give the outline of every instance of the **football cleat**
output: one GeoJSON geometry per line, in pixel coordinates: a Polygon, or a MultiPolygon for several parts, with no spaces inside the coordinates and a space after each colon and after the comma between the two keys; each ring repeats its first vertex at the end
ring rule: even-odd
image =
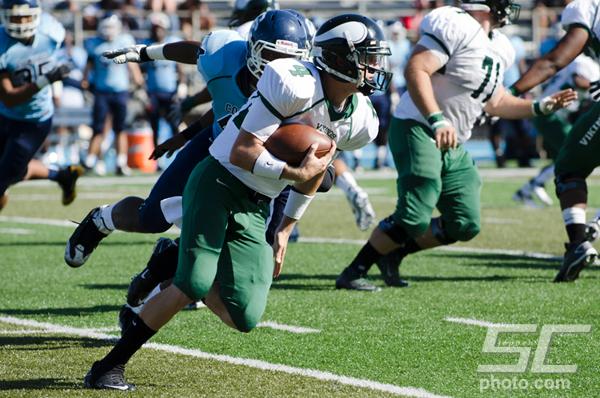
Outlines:
{"type": "Polygon", "coordinates": [[[544,186],[537,185],[532,187],[532,191],[535,196],[545,205],[548,206],[552,206],[553,202],[553,201],[545,189],[544,186]]]}
{"type": "Polygon", "coordinates": [[[359,190],[353,193],[348,199],[355,217],[355,221],[358,228],[362,231],[366,230],[374,223],[376,215],[372,206],[369,200],[368,195],[365,191],[359,190]]]}
{"type": "Polygon", "coordinates": [[[563,258],[563,262],[558,274],[557,274],[553,282],[570,282],[577,279],[581,270],[587,266],[592,265],[599,254],[589,241],[584,241],[580,243],[575,243],[565,244],[566,251],[563,258]]]}
{"type": "Polygon", "coordinates": [[[111,232],[103,226],[103,222],[100,217],[100,206],[91,210],[88,214],[77,227],[67,242],[64,257],[65,261],[69,266],[74,268],[82,266],[87,260],[93,251],[99,245],[97,244],[111,232]]]}
{"type": "Polygon", "coordinates": [[[142,304],[154,288],[160,283],[173,277],[177,269],[178,257],[178,239],[174,240],[162,237],[157,240],[150,258],[145,269],[140,273],[133,277],[128,289],[127,296],[127,302],[131,307],[136,307],[142,304]]]}
{"type": "Polygon", "coordinates": [[[590,242],[593,242],[597,240],[600,236],[600,218],[595,218],[595,219],[589,222],[586,226],[586,240],[590,242]]]}
{"type": "Polygon", "coordinates": [[[378,292],[382,289],[372,284],[366,279],[360,275],[359,275],[353,270],[347,267],[340,275],[336,280],[336,289],[343,289],[352,290],[374,292],[378,292]]]}
{"type": "Polygon", "coordinates": [[[524,193],[522,190],[519,190],[513,195],[512,200],[518,203],[520,203],[526,206],[527,207],[535,209],[540,208],[540,206],[534,201],[532,196],[529,194],[524,193]]]}
{"type": "Polygon", "coordinates": [[[143,304],[146,298],[158,283],[152,276],[149,270],[146,267],[142,272],[138,274],[133,277],[130,284],[128,288],[127,297],[127,305],[135,307],[143,304]]]}
{"type": "Polygon", "coordinates": [[[134,311],[129,305],[123,305],[119,312],[118,319],[119,327],[121,332],[121,336],[123,336],[125,332],[131,325],[137,314],[134,311]]]}
{"type": "Polygon", "coordinates": [[[118,365],[106,372],[99,375],[97,369],[99,362],[95,362],[84,378],[84,387],[91,389],[103,389],[127,391],[135,391],[135,385],[127,383],[124,376],[125,365],[118,365]]]}
{"type": "Polygon", "coordinates": [[[376,264],[381,272],[383,279],[387,286],[394,287],[406,287],[410,284],[401,278],[399,272],[399,268],[401,262],[405,256],[402,254],[401,250],[396,250],[391,252],[386,255],[380,257],[376,264]]]}
{"type": "Polygon", "coordinates": [[[130,168],[126,165],[121,165],[123,166],[117,166],[116,171],[116,175],[121,176],[131,176],[132,174],[132,172],[130,168]]]}
{"type": "Polygon", "coordinates": [[[84,170],[81,166],[77,165],[72,165],[60,170],[59,169],[57,182],[62,190],[62,204],[66,206],[70,204],[75,200],[77,192],[76,191],[76,183],[79,177],[84,174],[84,170]]]}

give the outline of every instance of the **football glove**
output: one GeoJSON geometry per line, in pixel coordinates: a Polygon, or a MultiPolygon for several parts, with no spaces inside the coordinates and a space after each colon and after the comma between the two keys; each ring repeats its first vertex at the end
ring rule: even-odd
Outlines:
{"type": "Polygon", "coordinates": [[[105,58],[113,60],[114,63],[119,64],[123,64],[129,62],[139,63],[151,61],[147,53],[146,49],[147,45],[135,45],[129,47],[106,51],[102,54],[105,58]]]}

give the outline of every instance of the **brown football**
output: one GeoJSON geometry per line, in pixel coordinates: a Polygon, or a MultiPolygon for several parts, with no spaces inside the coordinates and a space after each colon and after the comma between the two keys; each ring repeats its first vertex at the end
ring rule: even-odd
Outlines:
{"type": "Polygon", "coordinates": [[[308,150],[313,143],[318,143],[319,145],[315,154],[319,158],[327,154],[332,145],[332,140],[324,134],[310,126],[302,124],[287,124],[281,126],[265,141],[264,145],[267,150],[276,157],[288,163],[293,166],[299,166],[306,154],[308,150]]]}

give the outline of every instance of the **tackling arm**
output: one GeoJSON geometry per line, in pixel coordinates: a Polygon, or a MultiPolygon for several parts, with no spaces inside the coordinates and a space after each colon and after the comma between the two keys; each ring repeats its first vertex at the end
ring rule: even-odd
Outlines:
{"type": "Polygon", "coordinates": [[[565,67],[575,59],[583,50],[589,39],[589,32],[583,27],[576,25],[570,27],[567,33],[550,52],[537,60],[534,63],[529,69],[512,87],[515,93],[520,94],[528,91],[534,87],[544,82],[555,75],[558,71],[565,67]]]}
{"type": "Polygon", "coordinates": [[[16,87],[13,85],[9,75],[6,71],[0,74],[0,100],[8,107],[12,107],[27,102],[36,93],[40,90],[35,83],[29,83],[16,87]]]}

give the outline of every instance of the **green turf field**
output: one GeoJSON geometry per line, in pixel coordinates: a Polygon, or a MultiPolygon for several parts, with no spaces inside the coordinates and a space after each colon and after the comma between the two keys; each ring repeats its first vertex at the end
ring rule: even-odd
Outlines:
{"type": "MultiPolygon", "coordinates": [[[[315,200],[301,224],[302,237],[310,241],[290,246],[283,274],[273,285],[263,321],[267,324],[246,335],[227,328],[206,309],[182,312],[151,340],[155,345],[137,353],[127,370],[128,380],[138,385],[138,391],[126,396],[289,397],[321,396],[356,397],[418,396],[487,397],[600,397],[600,341],[598,331],[600,274],[597,267],[585,270],[576,284],[550,284],[557,270],[565,236],[558,206],[539,210],[524,209],[509,199],[525,178],[487,177],[482,195],[483,231],[474,241],[454,246],[452,250],[434,250],[407,258],[401,270],[412,285],[405,289],[386,288],[375,294],[334,290],[334,279],[353,257],[369,233],[358,232],[342,193],[337,189],[315,200]],[[534,324],[535,333],[502,333],[496,344],[517,350],[532,349],[528,364],[523,373],[479,373],[478,365],[516,364],[520,354],[482,353],[489,324],[534,324]],[[553,336],[544,364],[578,365],[575,373],[534,373],[531,367],[543,325],[591,325],[590,333],[560,334],[553,336]],[[290,330],[273,329],[273,324],[296,328],[290,330]],[[541,254],[535,257],[519,251],[541,254]]],[[[123,394],[81,389],[82,379],[92,362],[108,352],[110,335],[117,336],[117,316],[131,276],[143,268],[157,236],[116,233],[104,241],[84,267],[72,270],[63,263],[64,244],[74,227],[64,222],[69,219],[80,220],[91,207],[129,195],[146,195],[149,181],[83,178],[77,202],[64,209],[59,203],[59,190],[46,183],[23,184],[12,188],[10,205],[0,214],[0,263],[4,280],[0,289],[0,396],[64,397],[77,396],[118,396],[123,394]]],[[[394,180],[367,178],[360,181],[368,190],[379,217],[386,216],[395,206],[394,180]]],[[[590,180],[590,205],[600,207],[600,179],[590,180]]],[[[375,283],[384,286],[376,268],[370,272],[375,283]]]]}

